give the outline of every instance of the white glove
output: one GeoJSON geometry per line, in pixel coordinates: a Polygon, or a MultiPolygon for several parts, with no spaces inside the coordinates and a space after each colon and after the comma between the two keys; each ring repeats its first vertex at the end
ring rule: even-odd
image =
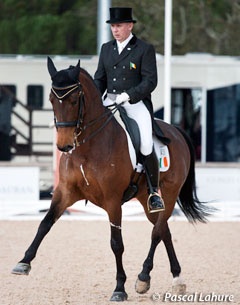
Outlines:
{"type": "Polygon", "coordinates": [[[125,92],[124,92],[119,95],[117,97],[115,102],[118,104],[121,104],[126,102],[130,100],[130,99],[129,95],[125,92]]]}

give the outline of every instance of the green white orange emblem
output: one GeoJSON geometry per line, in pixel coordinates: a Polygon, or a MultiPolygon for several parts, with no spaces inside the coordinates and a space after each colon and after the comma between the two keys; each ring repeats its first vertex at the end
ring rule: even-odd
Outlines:
{"type": "Polygon", "coordinates": [[[130,62],[130,71],[132,69],[136,69],[136,64],[132,62],[130,62]]]}

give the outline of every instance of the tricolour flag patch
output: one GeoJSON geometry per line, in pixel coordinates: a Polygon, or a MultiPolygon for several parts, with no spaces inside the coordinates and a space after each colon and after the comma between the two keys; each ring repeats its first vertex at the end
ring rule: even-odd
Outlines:
{"type": "Polygon", "coordinates": [[[136,64],[132,62],[130,62],[130,71],[132,69],[136,69],[136,64]]]}

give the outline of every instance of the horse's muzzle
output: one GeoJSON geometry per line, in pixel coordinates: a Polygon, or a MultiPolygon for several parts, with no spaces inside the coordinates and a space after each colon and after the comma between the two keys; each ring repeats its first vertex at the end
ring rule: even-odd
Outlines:
{"type": "Polygon", "coordinates": [[[57,146],[58,149],[63,152],[69,152],[74,149],[74,146],[72,145],[67,145],[63,147],[57,146]]]}

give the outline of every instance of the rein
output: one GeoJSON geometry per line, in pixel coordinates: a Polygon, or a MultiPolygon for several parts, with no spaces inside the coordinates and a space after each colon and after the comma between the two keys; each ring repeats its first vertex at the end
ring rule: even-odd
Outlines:
{"type": "Polygon", "coordinates": [[[54,116],[54,122],[56,129],[60,128],[71,127],[76,127],[74,133],[74,142],[76,146],[79,146],[85,143],[98,134],[110,121],[119,107],[116,106],[110,110],[104,113],[100,116],[86,124],[87,125],[82,126],[83,122],[83,109],[85,106],[84,91],[83,93],[82,87],[80,83],[78,83],[73,85],[65,87],[58,88],[53,86],[51,89],[52,93],[57,97],[60,103],[75,90],[79,89],[78,95],[79,97],[78,104],[79,102],[78,114],[78,118],[76,121],[64,122],[58,122],[56,118],[56,116],[54,116]],[[106,116],[108,116],[108,117],[100,127],[89,135],[89,136],[80,141],[76,139],[88,128],[95,125],[98,122],[106,116]],[[68,90],[65,94],[61,95],[61,96],[57,94],[56,90],[68,90]]]}
{"type": "Polygon", "coordinates": [[[106,116],[109,115],[109,116],[106,121],[102,124],[100,128],[96,130],[87,137],[84,139],[80,141],[77,141],[77,138],[80,134],[75,137],[75,141],[77,146],[81,146],[80,145],[85,143],[92,138],[98,134],[111,120],[117,110],[117,107],[115,107],[115,109],[109,111],[104,113],[104,114],[100,116],[96,119],[88,123],[87,125],[83,126],[82,131],[86,130],[87,128],[93,125],[106,116]]]}

